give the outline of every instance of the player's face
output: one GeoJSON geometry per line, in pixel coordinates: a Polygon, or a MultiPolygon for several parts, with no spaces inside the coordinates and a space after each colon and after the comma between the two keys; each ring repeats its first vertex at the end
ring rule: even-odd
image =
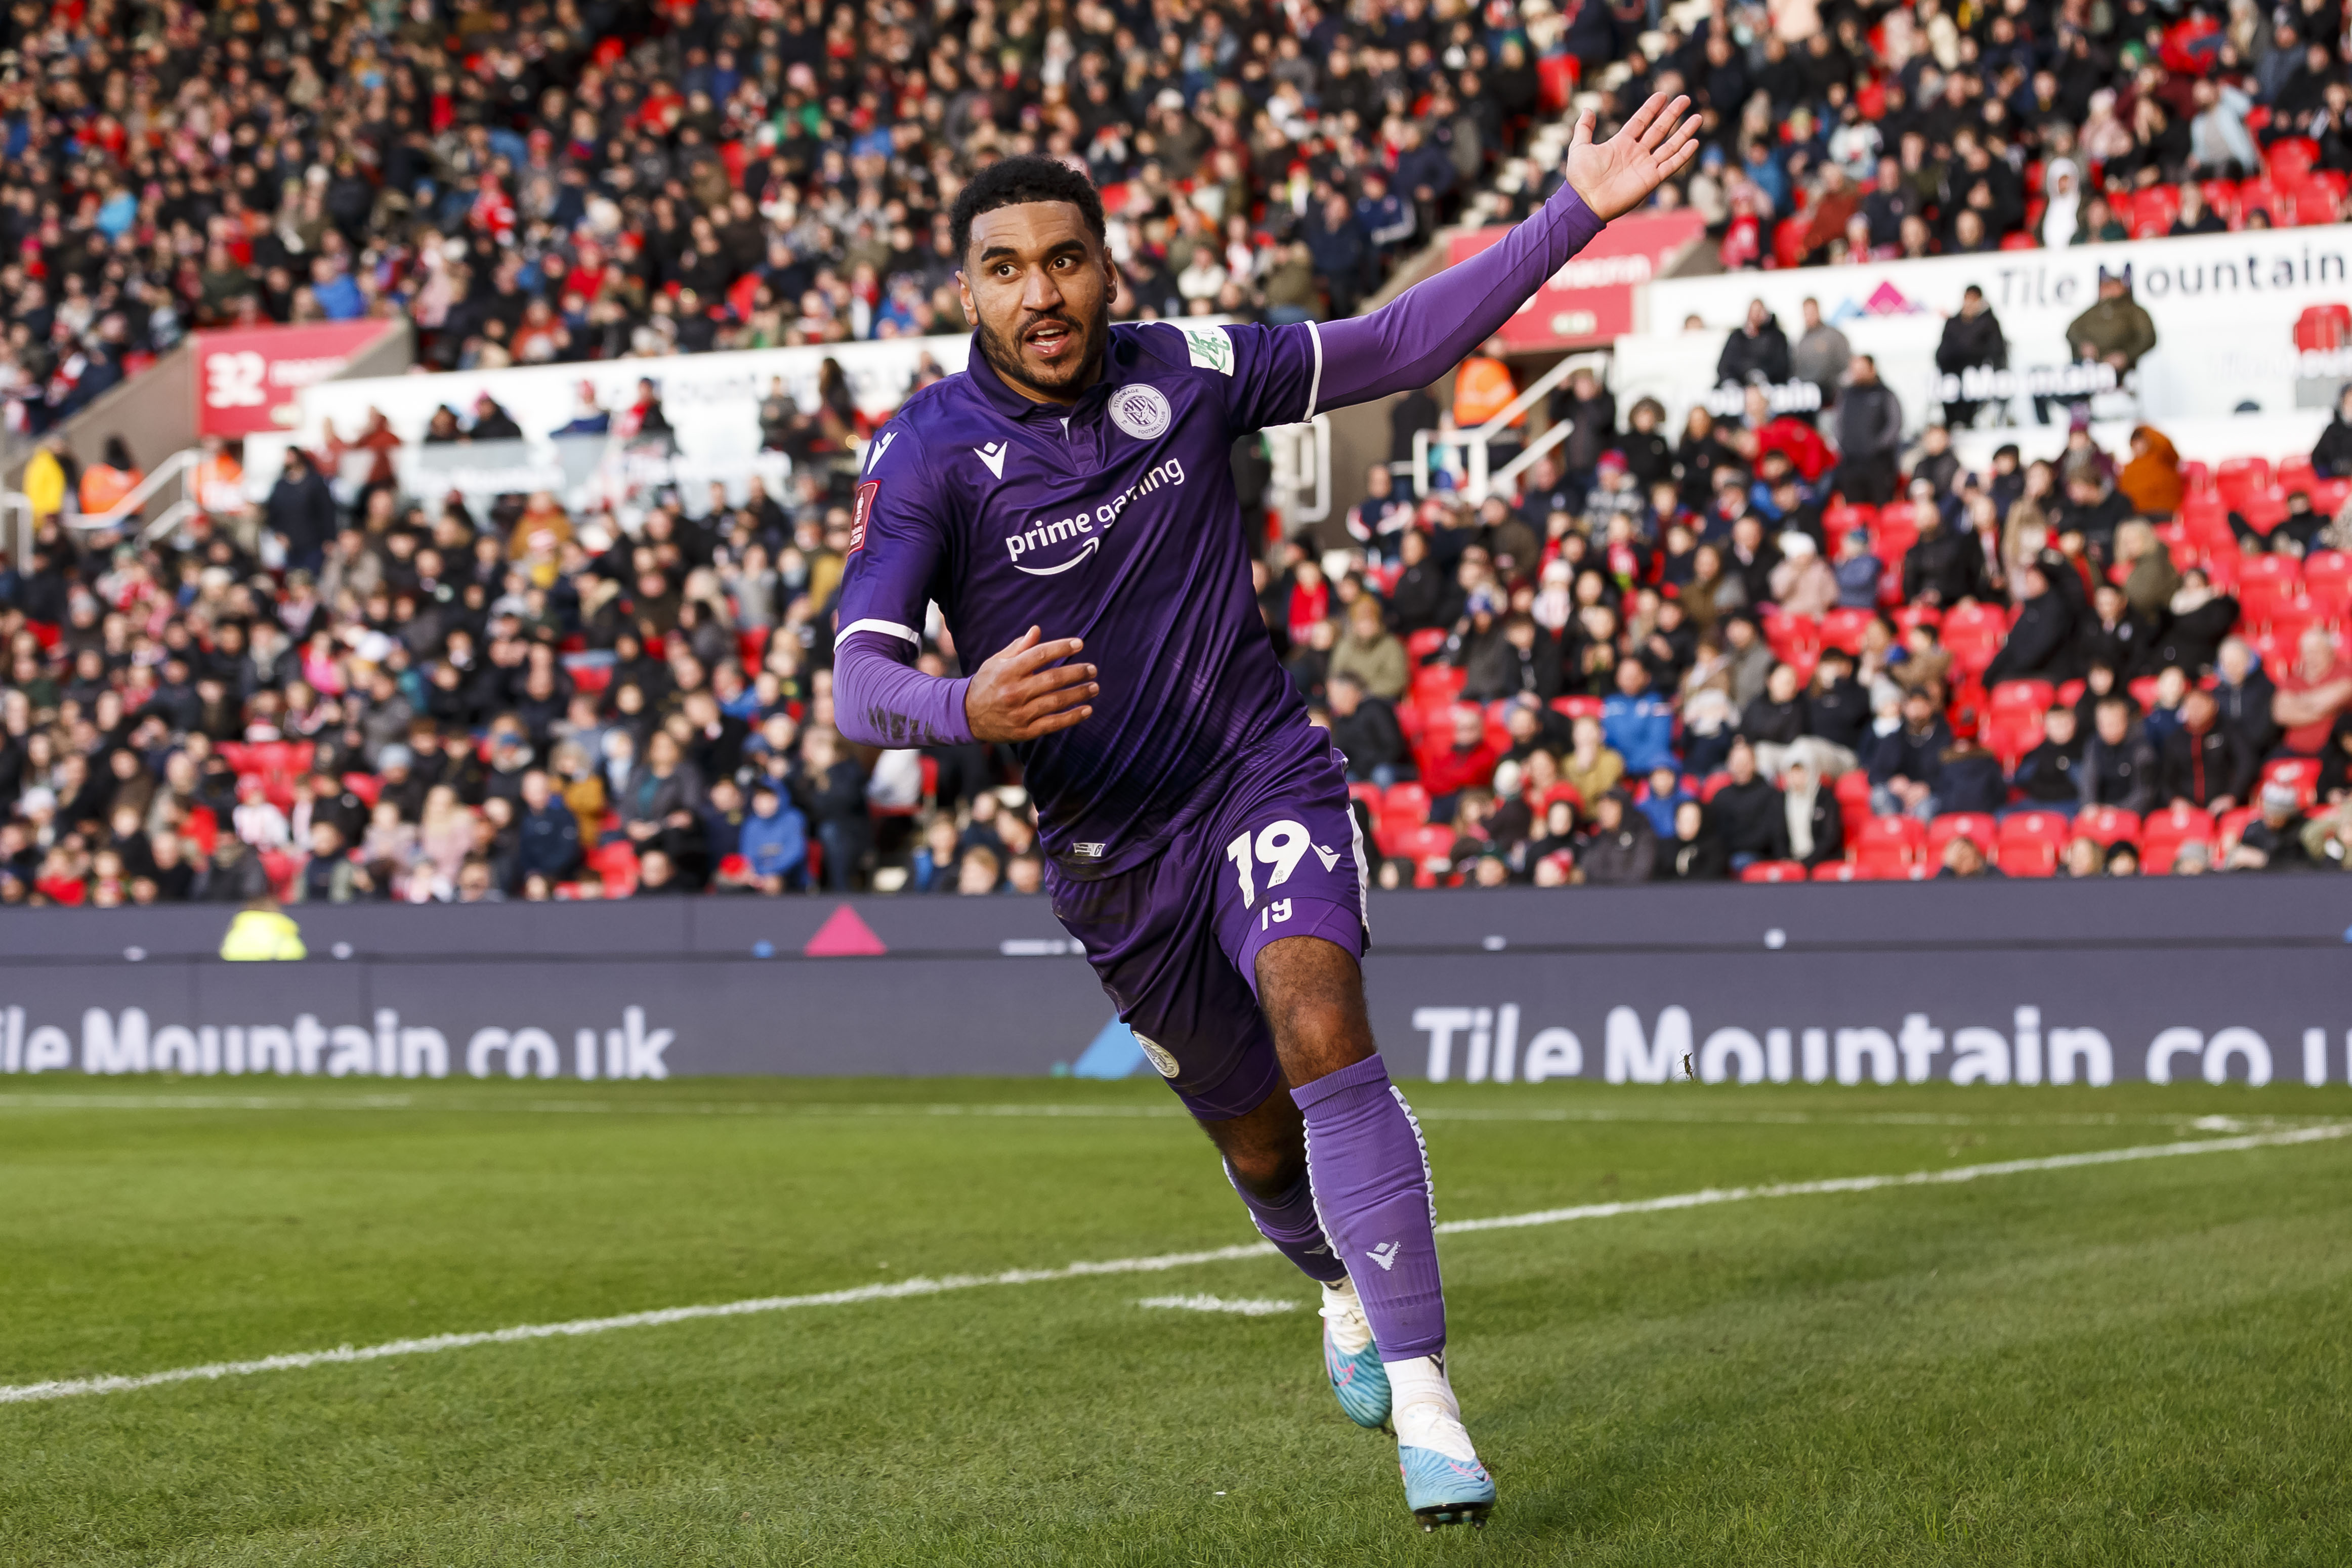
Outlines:
{"type": "Polygon", "coordinates": [[[966,312],[978,325],[978,343],[991,366],[1016,390],[1039,402],[1073,402],[1097,377],[1108,334],[1109,308],[1117,294],[1117,273],[1074,204],[1040,201],[993,209],[976,217],[960,283],[966,312]]]}

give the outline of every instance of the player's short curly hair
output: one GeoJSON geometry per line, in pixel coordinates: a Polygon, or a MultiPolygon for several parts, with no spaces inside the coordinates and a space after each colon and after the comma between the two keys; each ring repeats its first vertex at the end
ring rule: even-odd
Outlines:
{"type": "Polygon", "coordinates": [[[1105,214],[1100,196],[1088,176],[1058,160],[1040,155],[1020,155],[1002,159],[982,169],[964,184],[952,208],[950,217],[951,244],[960,261],[968,255],[972,223],[980,214],[1006,206],[1040,202],[1066,202],[1078,207],[1087,228],[1099,244],[1106,240],[1105,214]]]}

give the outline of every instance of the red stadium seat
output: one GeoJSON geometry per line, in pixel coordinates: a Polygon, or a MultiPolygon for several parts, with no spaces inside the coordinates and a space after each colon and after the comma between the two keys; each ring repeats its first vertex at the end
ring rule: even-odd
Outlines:
{"type": "Polygon", "coordinates": [[[1466,683],[1466,670],[1454,665],[1439,664],[1423,665],[1414,672],[1411,691],[1414,701],[1427,707],[1437,708],[1449,703],[1466,683]]]}
{"type": "Polygon", "coordinates": [[[2266,492],[2271,486],[2271,465],[2266,459],[2255,455],[2224,459],[2216,469],[2216,487],[2232,509],[2242,509],[2242,499],[2266,492]]]}
{"type": "Polygon", "coordinates": [[[2086,808],[2076,815],[2074,823],[2074,834],[2090,837],[2106,848],[2124,841],[2137,847],[2141,828],[2140,819],[2137,813],[2115,807],[2098,806],[2086,808]]]}
{"type": "Polygon", "coordinates": [[[2187,842],[2214,843],[2216,826],[2211,813],[2180,803],[2148,816],[2142,824],[2140,849],[2143,873],[2153,875],[2170,874],[2180,847],[2187,842]]]}
{"type": "Polygon", "coordinates": [[[1869,780],[1865,773],[1857,768],[1840,775],[1833,787],[1839,805],[1844,841],[1850,845],[1854,842],[1864,825],[1872,820],[1869,780]]]}
{"type": "Polygon", "coordinates": [[[626,897],[634,894],[638,884],[638,859],[635,846],[625,841],[597,846],[587,854],[583,862],[586,870],[594,873],[602,883],[607,897],[626,897]]]}
{"type": "Polygon", "coordinates": [[[2303,567],[2304,585],[2306,595],[2314,604],[2333,612],[2336,619],[2342,619],[2346,611],[2352,608],[2352,555],[2327,550],[2306,557],[2303,567]]]}
{"type": "Polygon", "coordinates": [[[1940,815],[1927,825],[1925,850],[1930,863],[1939,863],[1946,847],[1954,837],[1967,837],[1990,858],[1998,860],[1998,823],[1990,814],[1970,812],[1954,812],[1940,815]]]}
{"type": "Polygon", "coordinates": [[[1874,611],[1842,607],[1827,612],[1821,619],[1821,640],[1823,646],[1839,648],[1850,653],[1859,653],[1866,627],[1874,618],[1874,611]]]}
{"type": "Polygon", "coordinates": [[[1431,627],[1416,631],[1408,635],[1406,643],[1408,651],[1416,664],[1425,662],[1443,648],[1447,639],[1447,632],[1443,628],[1431,627]]]}
{"type": "Polygon", "coordinates": [[[1559,696],[1552,700],[1549,706],[1573,723],[1577,718],[1589,716],[1597,720],[1602,716],[1605,699],[1586,695],[1559,696]]]}
{"type": "Polygon", "coordinates": [[[1389,786],[1381,797],[1379,809],[1381,821],[1394,826],[1408,826],[1424,823],[1429,820],[1430,798],[1425,788],[1418,782],[1403,782],[1389,786]]]}
{"type": "Polygon", "coordinates": [[[1991,711],[1997,715],[2012,711],[2028,713],[2032,716],[2038,728],[2042,716],[2055,700],[2055,688],[2049,681],[2039,679],[2020,679],[2001,682],[1991,689],[1989,699],[1991,711]]]}
{"type": "Polygon", "coordinates": [[[1836,882],[1844,883],[1878,880],[1856,862],[1849,861],[1825,862],[1813,869],[1811,880],[1816,882],[1836,882]]]}
{"type": "Polygon", "coordinates": [[[2343,304],[2308,306],[2298,317],[2294,330],[2294,343],[2297,351],[2327,351],[2352,345],[2352,308],[2343,304]]]}
{"type": "Polygon", "coordinates": [[[1745,883],[1775,883],[1807,880],[1808,873],[1802,862],[1784,860],[1755,862],[1740,872],[1740,880],[1745,883]]]}
{"type": "Polygon", "coordinates": [[[2315,802],[2322,763],[2318,758],[2281,758],[2265,764],[2262,772],[2262,782],[2266,786],[2274,783],[2287,784],[2296,790],[2299,808],[2307,810],[2315,802]]]}
{"type": "Polygon", "coordinates": [[[1906,874],[1910,869],[1922,863],[1926,852],[1927,829],[1911,817],[1872,817],[1864,824],[1854,841],[1856,863],[1882,873],[1906,874]]]}
{"type": "Polygon", "coordinates": [[[1998,653],[2008,631],[2006,613],[1987,605],[1958,607],[1944,617],[1940,630],[1943,643],[1951,654],[1955,671],[1971,679],[1984,672],[1998,653]]]}
{"type": "Polygon", "coordinates": [[[1732,775],[1727,771],[1720,771],[1710,775],[1703,781],[1697,792],[1702,803],[1711,803],[1716,796],[1733,782],[1732,775]]]}
{"type": "Polygon", "coordinates": [[[2267,151],[2264,161],[2266,173],[2273,182],[2284,184],[2297,183],[2314,169],[2319,160],[2320,149],[2315,141],[2302,137],[2285,137],[2273,141],[2267,151]]]}
{"type": "Polygon", "coordinates": [[[2241,807],[2221,815],[2217,824],[2219,844],[2224,852],[2239,841],[2246,826],[2260,816],[2260,807],[2241,807]]]}

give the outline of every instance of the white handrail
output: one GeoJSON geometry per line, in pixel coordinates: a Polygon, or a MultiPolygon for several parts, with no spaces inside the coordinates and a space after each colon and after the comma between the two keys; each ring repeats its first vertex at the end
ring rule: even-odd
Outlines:
{"type": "Polygon", "coordinates": [[[1272,470],[1271,481],[1278,495],[1277,504],[1286,515],[1286,532],[1298,525],[1318,522],[1328,517],[1332,505],[1330,420],[1328,413],[1319,413],[1307,423],[1267,428],[1266,434],[1272,470]],[[1301,505],[1297,499],[1298,492],[1311,487],[1314,498],[1311,505],[1301,505]],[[1305,455],[1303,449],[1311,449],[1311,455],[1305,455]]]}
{"type": "MultiPolygon", "coordinates": [[[[1559,421],[1498,476],[1489,473],[1489,446],[1537,401],[1582,368],[1603,372],[1608,363],[1607,354],[1591,351],[1567,356],[1517,395],[1486,423],[1470,431],[1456,431],[1444,444],[1463,448],[1468,472],[1463,493],[1472,506],[1480,505],[1499,481],[1515,478],[1533,458],[1559,444],[1572,428],[1572,421],[1559,421]]],[[[1437,433],[1423,430],[1415,434],[1414,492],[1417,497],[1429,494],[1426,454],[1437,433]]]]}
{"type": "Polygon", "coordinates": [[[141,531],[141,542],[159,535],[199,509],[186,492],[187,477],[201,460],[201,450],[188,447],[164,459],[114,507],[100,514],[76,514],[69,511],[64,517],[68,525],[80,531],[92,532],[120,526],[126,517],[135,517],[163,486],[176,482],[182,486],[182,496],[175,504],[141,531]]]}

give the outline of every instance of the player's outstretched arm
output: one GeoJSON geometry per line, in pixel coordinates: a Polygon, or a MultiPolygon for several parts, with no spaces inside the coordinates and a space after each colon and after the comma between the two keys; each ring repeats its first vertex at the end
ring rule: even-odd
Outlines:
{"type": "Polygon", "coordinates": [[[1595,118],[1589,110],[1579,117],[1565,160],[1565,183],[1546,205],[1491,248],[1416,286],[1370,315],[1325,324],[1319,329],[1323,361],[1318,408],[1341,406],[1429,384],[1491,336],[1611,219],[1638,206],[1696,156],[1698,116],[1684,117],[1690,99],[1654,94],[1605,142],[1594,142],[1595,118]]]}
{"type": "Polygon", "coordinates": [[[1067,728],[1091,716],[1090,699],[1099,693],[1095,664],[1066,663],[1084,649],[1080,639],[1042,640],[1041,628],[1034,626],[986,661],[973,675],[964,694],[965,713],[973,739],[983,742],[1024,742],[1067,728]]]}

